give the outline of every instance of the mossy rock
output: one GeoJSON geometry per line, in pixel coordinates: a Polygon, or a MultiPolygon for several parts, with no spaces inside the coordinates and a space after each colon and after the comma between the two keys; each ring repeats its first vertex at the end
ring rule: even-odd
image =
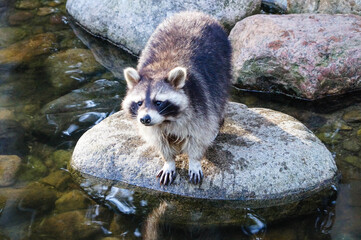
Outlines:
{"type": "Polygon", "coordinates": [[[28,162],[22,166],[22,170],[20,176],[19,174],[19,179],[22,180],[26,180],[26,181],[38,179],[44,176],[48,173],[48,169],[47,167],[40,158],[36,156],[35,156],[32,155],[28,156],[28,162]]]}
{"type": "Polygon", "coordinates": [[[86,218],[87,211],[73,211],[54,215],[48,217],[44,219],[39,223],[34,226],[32,233],[33,235],[31,239],[37,239],[37,234],[41,234],[42,239],[49,239],[54,238],[55,235],[57,239],[65,239],[63,240],[72,239],[94,239],[95,235],[102,233],[102,230],[100,225],[90,219],[86,218]]]}
{"type": "Polygon", "coordinates": [[[66,167],[69,162],[71,158],[72,153],[71,151],[63,150],[58,150],[54,152],[52,156],[53,160],[54,160],[55,166],[59,168],[66,167]]]}
{"type": "Polygon", "coordinates": [[[69,185],[72,181],[72,179],[69,173],[65,171],[61,170],[60,170],[53,172],[46,177],[40,180],[40,182],[51,186],[55,188],[60,191],[63,191],[67,189],[69,185]]]}
{"type": "Polygon", "coordinates": [[[83,193],[78,190],[73,190],[61,196],[55,203],[55,208],[57,212],[64,212],[77,210],[84,209],[88,208],[89,205],[92,201],[83,193]]]}
{"type": "Polygon", "coordinates": [[[36,183],[29,184],[19,198],[20,199],[19,206],[21,208],[31,209],[36,210],[40,213],[42,213],[47,212],[53,209],[54,209],[56,198],[57,200],[57,191],[54,189],[48,186],[35,182],[36,183]]]}

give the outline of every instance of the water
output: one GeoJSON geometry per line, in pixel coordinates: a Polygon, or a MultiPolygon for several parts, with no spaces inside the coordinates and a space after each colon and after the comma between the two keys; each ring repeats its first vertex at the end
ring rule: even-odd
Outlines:
{"type": "MultiPolygon", "coordinates": [[[[0,155],[7,155],[7,162],[20,162],[12,154],[21,158],[18,174],[7,178],[0,188],[0,239],[210,239],[361,239],[361,130],[361,122],[346,122],[346,118],[361,111],[361,93],[353,93],[337,98],[331,98],[317,102],[294,100],[283,96],[249,92],[233,89],[231,100],[244,103],[251,107],[265,107],[284,112],[297,118],[318,135],[334,155],[342,176],[341,182],[337,190],[337,198],[330,199],[312,215],[292,218],[276,223],[267,223],[251,209],[245,209],[245,214],[238,217],[246,219],[248,224],[227,226],[220,224],[177,224],[167,220],[171,215],[164,217],[165,210],[175,208],[165,199],[150,200],[146,193],[137,194],[128,190],[98,186],[92,189],[92,199],[82,190],[88,187],[86,182],[80,186],[74,182],[66,168],[76,142],[85,131],[119,109],[120,103],[125,93],[125,84],[121,72],[124,66],[135,66],[136,58],[103,41],[90,36],[74,26],[71,28],[63,0],[20,1],[0,0],[0,155]]],[[[195,220],[201,212],[201,205],[192,213],[195,220]]]]}

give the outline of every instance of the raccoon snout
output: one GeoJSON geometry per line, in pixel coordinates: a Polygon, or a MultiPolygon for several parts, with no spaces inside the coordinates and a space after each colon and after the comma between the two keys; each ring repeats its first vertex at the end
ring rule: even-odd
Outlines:
{"type": "Polygon", "coordinates": [[[140,122],[145,125],[147,125],[151,123],[151,116],[150,118],[149,114],[146,115],[142,118],[140,118],[140,122]]]}

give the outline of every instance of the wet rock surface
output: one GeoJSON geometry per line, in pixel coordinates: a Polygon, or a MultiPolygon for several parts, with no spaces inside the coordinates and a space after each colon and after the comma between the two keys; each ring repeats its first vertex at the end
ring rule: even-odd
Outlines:
{"type": "Polygon", "coordinates": [[[23,156],[27,151],[28,150],[24,140],[25,134],[24,130],[20,124],[17,121],[5,119],[4,120],[0,120],[0,155],[16,155],[23,156]]]}
{"type": "MultiPolygon", "coordinates": [[[[306,127],[290,116],[268,109],[249,109],[242,104],[230,103],[227,110],[227,115],[224,125],[211,148],[207,152],[205,158],[202,162],[205,178],[199,187],[187,182],[187,158],[183,155],[177,157],[177,167],[178,175],[174,183],[167,187],[160,186],[155,177],[163,162],[158,154],[153,149],[149,149],[140,138],[134,128],[134,124],[125,118],[122,112],[118,112],[105,120],[84,134],[76,145],[71,162],[71,167],[78,173],[85,176],[101,178],[105,181],[113,180],[117,183],[155,193],[161,192],[180,197],[190,197],[187,201],[210,200],[238,200],[237,205],[242,206],[252,206],[258,208],[281,205],[311,196],[317,198],[315,193],[334,185],[337,169],[331,154],[321,142],[306,127]]],[[[316,201],[310,201],[305,209],[312,209],[316,201]]],[[[225,202],[219,203],[223,206],[227,206],[225,202]]],[[[289,208],[284,214],[290,213],[289,208]]],[[[296,210],[294,203],[292,209],[296,210]]]]}
{"type": "Polygon", "coordinates": [[[360,89],[361,69],[357,66],[361,65],[361,17],[354,15],[323,15],[312,14],[308,15],[256,15],[245,19],[237,23],[230,33],[230,38],[233,48],[233,58],[235,83],[242,88],[281,93],[307,99],[314,100],[330,95],[335,95],[360,89]]]}
{"type": "Polygon", "coordinates": [[[112,73],[117,79],[121,79],[125,81],[123,73],[123,69],[131,66],[136,67],[137,63],[137,58],[131,55],[127,52],[102,39],[94,37],[87,32],[70,19],[70,24],[76,36],[91,50],[94,55],[95,59],[107,69],[112,72],[112,73]]]}
{"type": "Polygon", "coordinates": [[[19,64],[23,62],[27,62],[37,56],[51,52],[55,46],[56,40],[55,34],[51,33],[45,33],[41,34],[35,35],[28,39],[15,43],[11,45],[6,48],[0,49],[0,65],[5,64],[19,64]]]}
{"type": "Polygon", "coordinates": [[[57,236],[57,239],[95,239],[94,235],[101,233],[102,231],[96,222],[91,221],[91,219],[87,218],[87,212],[79,210],[80,211],[72,211],[59,214],[51,216],[45,219],[34,227],[33,232],[35,239],[38,233],[49,238],[57,236]]]}
{"type": "Polygon", "coordinates": [[[0,37],[1,35],[0,42],[0,47],[5,47],[23,39],[26,35],[26,31],[24,29],[20,28],[12,27],[14,28],[7,27],[3,27],[5,28],[0,28],[0,37]]]}
{"type": "Polygon", "coordinates": [[[41,113],[36,117],[35,124],[35,132],[49,136],[62,134],[70,136],[76,133],[80,130],[81,132],[93,125],[98,123],[106,117],[112,111],[119,109],[121,100],[120,95],[124,91],[125,86],[117,81],[112,81],[104,79],[100,79],[92,83],[90,83],[79,89],[77,89],[47,104],[41,109],[41,113]]]}
{"type": "Polygon", "coordinates": [[[127,48],[137,56],[144,47],[146,42],[156,27],[166,18],[177,12],[188,10],[198,10],[213,15],[227,27],[233,26],[235,22],[247,16],[249,16],[259,11],[261,2],[260,0],[254,1],[245,0],[227,1],[204,0],[195,2],[190,0],[184,1],[164,1],[160,4],[155,1],[144,1],[140,2],[128,1],[120,1],[122,2],[108,0],[100,2],[96,2],[84,0],[69,0],[66,6],[69,14],[77,20],[84,27],[94,34],[99,35],[127,48]]]}
{"type": "Polygon", "coordinates": [[[4,187],[9,186],[15,183],[16,179],[16,174],[19,169],[21,163],[21,159],[18,156],[14,155],[0,155],[0,187],[4,187]]]}
{"type": "Polygon", "coordinates": [[[46,62],[47,66],[46,67],[51,80],[51,84],[60,92],[66,92],[79,86],[89,81],[91,75],[102,70],[102,66],[96,61],[91,51],[87,49],[70,49],[65,51],[53,54],[54,55],[49,56],[46,62]]]}

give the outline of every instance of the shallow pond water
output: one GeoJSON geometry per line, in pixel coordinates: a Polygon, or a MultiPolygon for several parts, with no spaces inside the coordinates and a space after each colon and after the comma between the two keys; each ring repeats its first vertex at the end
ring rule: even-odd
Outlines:
{"type": "MultiPolygon", "coordinates": [[[[125,84],[121,73],[124,66],[135,66],[137,58],[101,40],[95,38],[73,25],[65,12],[65,0],[0,0],[0,155],[5,155],[6,161],[0,160],[0,170],[6,168],[8,172],[19,170],[15,176],[10,174],[0,181],[0,239],[211,239],[361,239],[361,93],[351,93],[341,97],[312,102],[291,99],[283,96],[243,91],[236,89],[232,90],[231,100],[244,103],[250,107],[266,107],[292,115],[316,133],[334,155],[342,176],[340,184],[337,188],[337,196],[324,203],[313,215],[293,218],[271,224],[264,221],[251,209],[245,209],[242,216],[247,224],[240,225],[212,224],[177,224],[169,222],[161,215],[165,208],[172,207],[167,200],[160,197],[155,201],[149,199],[148,193],[138,193],[114,187],[97,186],[92,188],[91,197],[82,190],[88,187],[85,181],[80,187],[71,177],[66,167],[76,142],[85,131],[119,109],[120,103],[125,93],[125,84]]],[[[198,212],[202,212],[202,206],[195,206],[198,212]]]]}

